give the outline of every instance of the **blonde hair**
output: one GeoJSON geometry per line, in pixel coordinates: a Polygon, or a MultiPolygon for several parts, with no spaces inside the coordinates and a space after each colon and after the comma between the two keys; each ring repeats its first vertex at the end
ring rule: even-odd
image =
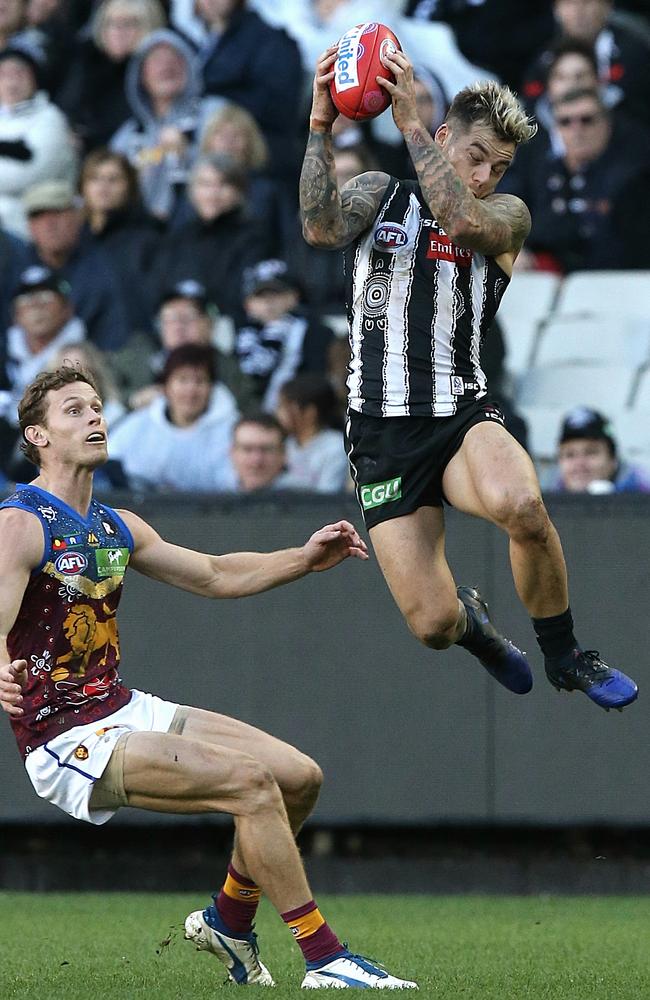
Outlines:
{"type": "Polygon", "coordinates": [[[447,114],[447,119],[451,125],[457,123],[466,130],[474,124],[488,125],[500,139],[520,144],[526,143],[536,134],[538,127],[534,120],[529,117],[513,91],[506,85],[491,81],[478,81],[466,87],[455,96],[447,114]]]}
{"type": "Polygon", "coordinates": [[[201,138],[200,153],[210,153],[210,143],[213,137],[223,125],[233,125],[239,128],[245,133],[246,139],[245,165],[248,170],[256,171],[261,170],[267,165],[269,157],[268,147],[263,134],[254,118],[245,108],[233,103],[229,103],[222,108],[216,111],[206,124],[201,138]]]}
{"type": "Polygon", "coordinates": [[[140,20],[143,32],[142,38],[154,31],[167,25],[167,20],[164,9],[158,0],[103,0],[96,12],[92,24],[92,37],[97,47],[103,49],[103,35],[108,15],[113,8],[120,8],[135,16],[140,20]]]}

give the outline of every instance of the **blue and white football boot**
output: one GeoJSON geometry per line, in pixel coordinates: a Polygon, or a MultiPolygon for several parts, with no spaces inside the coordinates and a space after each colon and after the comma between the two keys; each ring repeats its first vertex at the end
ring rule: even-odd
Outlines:
{"type": "Polygon", "coordinates": [[[215,906],[211,905],[203,911],[199,910],[189,914],[185,921],[185,938],[193,941],[199,951],[208,951],[217,956],[226,967],[231,981],[239,985],[276,986],[269,971],[260,960],[256,934],[236,935],[224,925],[215,906]]]}
{"type": "Polygon", "coordinates": [[[412,981],[403,980],[391,975],[385,970],[362,956],[353,954],[346,950],[320,964],[307,962],[307,970],[301,986],[305,989],[333,988],[392,989],[418,989],[418,985],[412,981]]]}

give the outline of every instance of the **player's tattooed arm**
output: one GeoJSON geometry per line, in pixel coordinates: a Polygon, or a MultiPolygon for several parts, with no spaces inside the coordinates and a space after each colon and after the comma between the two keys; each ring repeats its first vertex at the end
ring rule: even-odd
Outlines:
{"type": "Polygon", "coordinates": [[[491,195],[484,199],[477,199],[450,164],[430,134],[422,127],[415,125],[403,133],[425,199],[436,219],[457,244],[491,256],[520,250],[530,230],[531,224],[530,214],[525,204],[516,196],[505,194],[491,195]]]}
{"type": "Polygon", "coordinates": [[[310,245],[337,250],[347,245],[371,225],[376,216],[390,179],[388,174],[378,171],[370,171],[353,178],[339,190],[335,172],[331,135],[328,131],[311,131],[308,142],[302,168],[299,191],[303,235],[310,245]]]}

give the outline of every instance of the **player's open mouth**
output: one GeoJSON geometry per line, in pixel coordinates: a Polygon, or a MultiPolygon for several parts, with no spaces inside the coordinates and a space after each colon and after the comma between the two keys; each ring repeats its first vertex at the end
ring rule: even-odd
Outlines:
{"type": "Polygon", "coordinates": [[[106,437],[104,433],[100,432],[94,432],[86,437],[86,441],[89,443],[105,443],[106,437]]]}

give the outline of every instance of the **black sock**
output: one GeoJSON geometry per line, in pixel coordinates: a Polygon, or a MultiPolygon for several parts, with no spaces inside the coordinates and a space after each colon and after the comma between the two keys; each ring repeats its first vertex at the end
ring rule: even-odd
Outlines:
{"type": "Polygon", "coordinates": [[[531,618],[536,635],[538,643],[545,657],[550,659],[561,658],[571,653],[578,645],[573,632],[573,621],[570,606],[563,614],[544,618],[531,618]]]}

